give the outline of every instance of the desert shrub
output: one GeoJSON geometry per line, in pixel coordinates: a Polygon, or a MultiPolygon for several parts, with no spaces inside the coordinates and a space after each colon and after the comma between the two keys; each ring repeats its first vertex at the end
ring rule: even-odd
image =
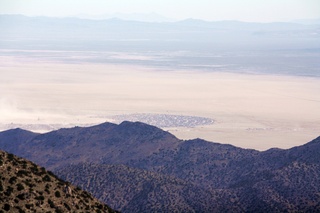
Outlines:
{"type": "Polygon", "coordinates": [[[27,161],[23,160],[22,163],[23,170],[24,169],[28,168],[27,167],[27,161]]]}
{"type": "Polygon", "coordinates": [[[55,195],[57,198],[61,197],[61,195],[59,191],[57,191],[56,190],[55,195]]]}
{"type": "Polygon", "coordinates": [[[70,212],[71,209],[67,203],[64,203],[64,205],[70,212]]]}
{"type": "Polygon", "coordinates": [[[13,188],[9,186],[8,185],[7,191],[6,189],[5,195],[10,196],[13,191],[13,188]]]}
{"type": "Polygon", "coordinates": [[[41,195],[34,198],[37,200],[42,200],[43,201],[45,199],[44,196],[41,195]]]}
{"type": "Polygon", "coordinates": [[[6,203],[7,204],[4,204],[3,208],[5,211],[9,211],[10,209],[10,205],[6,203]]]}
{"type": "Polygon", "coordinates": [[[17,178],[17,177],[14,176],[10,178],[9,181],[10,184],[14,184],[16,182],[17,178]]]}
{"type": "Polygon", "coordinates": [[[7,158],[8,158],[9,161],[12,161],[14,159],[14,155],[12,154],[8,154],[7,158]]]}
{"type": "Polygon", "coordinates": [[[39,171],[37,166],[35,165],[33,165],[30,169],[32,172],[33,173],[37,175],[40,175],[38,173],[39,171]]]}
{"type": "Polygon", "coordinates": [[[46,182],[50,182],[51,180],[50,176],[48,175],[46,175],[41,179],[46,182]]]}
{"type": "Polygon", "coordinates": [[[20,199],[21,200],[25,200],[25,194],[23,193],[16,196],[16,197],[20,199]]]}
{"type": "Polygon", "coordinates": [[[19,191],[24,190],[24,186],[20,183],[19,183],[15,186],[17,186],[17,190],[19,191]]]}
{"type": "Polygon", "coordinates": [[[58,213],[63,213],[63,212],[60,208],[56,208],[55,212],[58,213]]]}
{"type": "Polygon", "coordinates": [[[17,208],[19,213],[24,213],[26,212],[22,209],[20,209],[22,208],[18,206],[14,207],[17,208]]]}
{"type": "Polygon", "coordinates": [[[42,168],[41,166],[40,171],[38,175],[43,175],[47,173],[45,168],[43,166],[42,168]]]}
{"type": "Polygon", "coordinates": [[[98,209],[103,209],[104,206],[101,204],[97,204],[98,209]]]}
{"type": "Polygon", "coordinates": [[[18,177],[20,177],[26,176],[30,173],[28,171],[24,170],[19,170],[17,174],[18,177]]]}
{"type": "Polygon", "coordinates": [[[54,202],[50,199],[48,199],[48,204],[49,204],[51,208],[55,208],[55,206],[54,202]]]}
{"type": "Polygon", "coordinates": [[[28,209],[30,209],[35,206],[32,204],[25,204],[25,207],[28,209]]]}

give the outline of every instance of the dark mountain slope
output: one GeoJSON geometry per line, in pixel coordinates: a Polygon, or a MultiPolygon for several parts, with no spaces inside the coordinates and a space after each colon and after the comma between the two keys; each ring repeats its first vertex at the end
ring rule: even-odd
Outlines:
{"type": "Polygon", "coordinates": [[[138,169],[131,168],[123,165],[105,165],[82,164],[68,166],[56,171],[60,177],[78,185],[85,189],[90,191],[102,200],[108,203],[114,208],[126,212],[216,212],[226,210],[241,210],[233,205],[229,198],[231,197],[227,191],[215,190],[208,190],[197,186],[189,182],[172,177],[163,175],[156,173],[138,169]]]}
{"type": "MultiPolygon", "coordinates": [[[[37,135],[31,140],[26,140],[22,143],[14,150],[14,154],[30,159],[50,169],[61,166],[73,163],[86,162],[100,162],[98,163],[108,162],[122,164],[132,161],[137,161],[155,153],[162,149],[170,149],[175,147],[181,142],[176,137],[158,128],[137,122],[136,123],[124,122],[119,125],[108,123],[101,124],[96,126],[85,128],[77,127],[69,129],[62,129],[44,134],[37,135]]],[[[0,147],[3,147],[1,142],[0,147]]]]}
{"type": "Polygon", "coordinates": [[[210,188],[226,188],[230,183],[238,178],[240,174],[247,172],[251,169],[250,164],[260,152],[257,151],[238,148],[231,145],[225,145],[217,143],[208,142],[200,139],[182,141],[177,148],[173,150],[161,150],[160,152],[145,158],[145,159],[138,162],[129,162],[128,166],[136,167],[168,175],[172,175],[179,178],[188,180],[210,188]]]}
{"type": "Polygon", "coordinates": [[[59,179],[53,174],[27,160],[22,159],[2,151],[0,151],[0,212],[86,212],[116,212],[93,197],[88,193],[65,182],[59,179]]]}
{"type": "Polygon", "coordinates": [[[20,150],[23,150],[23,148],[20,148],[20,145],[25,146],[25,144],[36,136],[40,134],[36,133],[35,133],[21,129],[17,128],[18,129],[13,129],[1,132],[0,133],[0,139],[1,149],[5,150],[8,152],[12,153],[16,153],[18,154],[20,150]]]}

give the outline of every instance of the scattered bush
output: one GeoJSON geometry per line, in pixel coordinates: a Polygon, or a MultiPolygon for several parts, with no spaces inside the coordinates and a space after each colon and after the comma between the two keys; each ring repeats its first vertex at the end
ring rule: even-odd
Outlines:
{"type": "Polygon", "coordinates": [[[30,173],[25,170],[19,170],[17,174],[18,177],[23,177],[28,175],[30,173]]]}
{"type": "Polygon", "coordinates": [[[46,182],[50,182],[51,180],[50,176],[48,175],[46,175],[41,179],[46,182]]]}
{"type": "Polygon", "coordinates": [[[17,190],[19,191],[24,190],[24,186],[20,183],[18,183],[17,186],[17,190]]]}
{"type": "Polygon", "coordinates": [[[64,205],[70,212],[71,209],[67,203],[64,203],[64,205]]]}
{"type": "Polygon", "coordinates": [[[5,193],[3,193],[7,196],[10,196],[13,191],[13,188],[9,186],[8,187],[5,193]]]}
{"type": "Polygon", "coordinates": [[[51,208],[55,208],[55,206],[54,202],[50,199],[48,199],[48,204],[49,204],[51,208]]]}
{"type": "Polygon", "coordinates": [[[55,195],[57,198],[61,197],[61,195],[59,191],[57,191],[56,190],[55,195]]]}
{"type": "Polygon", "coordinates": [[[14,155],[12,154],[8,154],[7,158],[8,158],[9,161],[13,161],[14,157],[14,155]]]}
{"type": "Polygon", "coordinates": [[[25,207],[28,209],[30,209],[34,207],[34,205],[32,204],[25,204],[25,207]]]}
{"type": "Polygon", "coordinates": [[[10,209],[10,205],[6,203],[6,205],[5,203],[3,208],[5,211],[9,211],[10,209]]]}
{"type": "Polygon", "coordinates": [[[14,176],[10,178],[9,181],[10,184],[14,184],[16,182],[17,178],[17,177],[14,176]]]}
{"type": "Polygon", "coordinates": [[[39,200],[43,201],[45,199],[44,196],[41,195],[34,198],[37,200],[39,200]]]}

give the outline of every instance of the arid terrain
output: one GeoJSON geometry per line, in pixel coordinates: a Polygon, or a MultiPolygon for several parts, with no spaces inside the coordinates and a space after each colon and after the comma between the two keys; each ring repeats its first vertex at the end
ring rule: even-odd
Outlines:
{"type": "Polygon", "coordinates": [[[48,131],[43,126],[50,126],[54,129],[73,126],[86,126],[112,120],[112,116],[118,115],[137,114],[141,113],[189,116],[198,116],[215,120],[211,125],[189,127],[170,127],[164,128],[182,139],[202,138],[206,140],[232,144],[240,147],[264,150],[272,147],[289,148],[311,140],[319,135],[320,129],[320,78],[254,74],[242,74],[185,70],[172,70],[139,66],[135,65],[87,64],[54,62],[43,59],[4,56],[0,58],[1,63],[0,70],[1,75],[0,84],[0,126],[2,130],[18,126],[25,127],[29,125],[28,129],[41,132],[48,131]]]}

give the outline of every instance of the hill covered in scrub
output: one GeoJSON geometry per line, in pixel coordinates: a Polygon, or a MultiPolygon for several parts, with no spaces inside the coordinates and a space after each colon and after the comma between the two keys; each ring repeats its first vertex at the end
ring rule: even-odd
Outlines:
{"type": "Polygon", "coordinates": [[[64,181],[58,178],[51,172],[31,162],[0,150],[0,212],[62,212],[108,212],[110,213],[114,211],[106,205],[99,201],[87,192],[64,181]]]}
{"type": "Polygon", "coordinates": [[[81,164],[66,166],[61,169],[56,171],[60,177],[87,189],[114,208],[119,209],[124,212],[219,212],[227,210],[241,210],[233,205],[228,200],[229,193],[225,191],[215,190],[209,190],[192,183],[188,181],[170,176],[148,171],[120,165],[102,165],[82,163],[81,164]]]}
{"type": "Polygon", "coordinates": [[[138,122],[124,122],[118,125],[107,123],[85,128],[79,127],[59,130],[43,134],[37,134],[18,129],[0,132],[0,148],[29,159],[53,171],[62,178],[90,192],[114,208],[124,212],[158,211],[209,212],[219,212],[223,211],[238,212],[303,212],[307,211],[314,212],[320,211],[320,137],[303,145],[284,150],[275,148],[262,152],[250,149],[244,149],[230,145],[205,141],[200,139],[188,140],[180,140],[171,134],[156,127],[138,122]]]}

